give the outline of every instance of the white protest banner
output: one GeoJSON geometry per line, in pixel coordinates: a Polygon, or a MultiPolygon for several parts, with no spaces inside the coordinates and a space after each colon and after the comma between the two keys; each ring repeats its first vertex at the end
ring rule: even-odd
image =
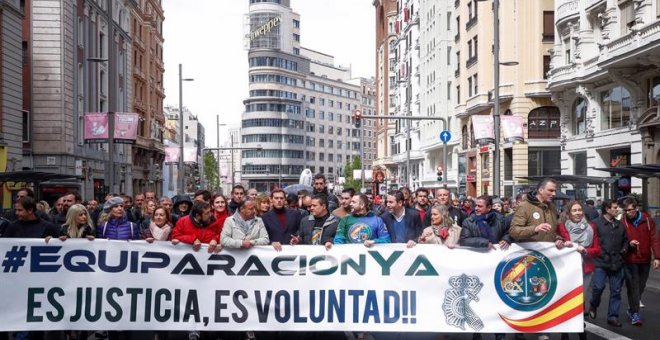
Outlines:
{"type": "Polygon", "coordinates": [[[21,330],[255,330],[268,330],[452,332],[579,332],[583,330],[582,281],[581,256],[573,249],[557,250],[553,244],[525,244],[525,249],[515,244],[507,250],[481,251],[432,245],[418,245],[410,249],[398,244],[378,244],[369,249],[361,245],[336,245],[328,252],[321,246],[287,246],[279,253],[271,247],[259,247],[249,250],[223,250],[218,254],[209,254],[204,247],[198,253],[185,243],[174,246],[170,242],[119,241],[72,239],[63,242],[55,238],[48,243],[38,239],[0,239],[0,253],[3,257],[0,296],[2,304],[0,331],[21,330]]]}

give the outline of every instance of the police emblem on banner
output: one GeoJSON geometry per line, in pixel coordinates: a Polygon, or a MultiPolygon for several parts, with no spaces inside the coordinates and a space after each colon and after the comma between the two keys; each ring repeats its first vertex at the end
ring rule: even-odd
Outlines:
{"type": "Polygon", "coordinates": [[[510,307],[516,310],[523,311],[532,311],[543,307],[551,300],[555,293],[557,286],[557,277],[553,266],[549,259],[538,251],[530,250],[522,250],[514,253],[502,260],[498,266],[495,273],[495,287],[501,300],[510,307]]]}

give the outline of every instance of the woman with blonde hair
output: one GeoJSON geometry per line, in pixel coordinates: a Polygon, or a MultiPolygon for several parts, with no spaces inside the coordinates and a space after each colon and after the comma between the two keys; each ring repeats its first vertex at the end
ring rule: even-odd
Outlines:
{"type": "Polygon", "coordinates": [[[271,209],[271,201],[269,196],[264,194],[262,194],[256,197],[256,204],[257,216],[260,217],[271,209]]]}
{"type": "Polygon", "coordinates": [[[95,235],[92,220],[87,209],[81,204],[74,204],[69,209],[66,215],[66,222],[61,226],[60,233],[60,239],[73,238],[83,238],[94,239],[95,235]]]}
{"type": "Polygon", "coordinates": [[[419,243],[424,244],[438,244],[445,245],[449,248],[453,248],[457,246],[460,239],[461,229],[462,228],[455,224],[449,213],[447,206],[443,205],[434,205],[431,209],[431,225],[424,229],[419,239],[419,243]]]}

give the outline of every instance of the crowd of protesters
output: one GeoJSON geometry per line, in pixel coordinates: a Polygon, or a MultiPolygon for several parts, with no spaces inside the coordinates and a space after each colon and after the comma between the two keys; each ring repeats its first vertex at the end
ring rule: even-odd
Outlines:
{"type": "MultiPolygon", "coordinates": [[[[431,190],[420,188],[413,192],[406,187],[383,196],[359,193],[347,187],[337,197],[328,191],[325,176],[315,175],[313,190],[289,194],[278,188],[264,194],[237,184],[229,197],[203,190],[196,191],[192,198],[187,195],[157,198],[154,192],[139,193],[132,197],[125,195],[108,195],[102,204],[93,199],[85,202],[77,192],[66,193],[56,201],[51,209],[48,202],[36,201],[30,188],[18,192],[11,218],[0,225],[0,237],[59,239],[71,238],[161,241],[190,244],[193,251],[198,251],[204,246],[209,253],[218,253],[224,248],[250,249],[255,246],[271,245],[277,252],[285,245],[318,245],[329,249],[338,244],[362,244],[369,248],[384,243],[401,243],[410,248],[420,243],[444,246],[477,248],[487,251],[494,249],[506,250],[512,243],[533,242],[549,242],[560,248],[573,248],[582,255],[586,315],[593,319],[597,318],[602,293],[608,282],[610,292],[606,318],[609,325],[620,328],[621,291],[625,282],[628,301],[627,315],[632,325],[642,326],[641,299],[651,267],[660,268],[660,241],[656,229],[657,220],[641,210],[635,198],[603,201],[596,207],[593,201],[580,202],[575,200],[563,205],[563,211],[559,211],[554,203],[558,183],[547,178],[533,191],[519,194],[514,198],[483,196],[459,199],[446,188],[431,190]],[[351,228],[358,224],[367,229],[351,228]]],[[[345,338],[344,333],[262,333],[244,332],[204,334],[189,332],[189,339],[204,337],[228,339],[233,338],[345,338]]],[[[14,338],[39,338],[38,333],[15,333],[14,338]]],[[[123,338],[127,334],[108,332],[100,337],[123,338]]],[[[62,335],[75,340],[82,333],[69,331],[62,335]]],[[[154,332],[154,339],[167,339],[167,332],[154,332]]],[[[495,339],[504,339],[506,334],[496,334],[495,339]]],[[[524,338],[524,334],[515,334],[516,339],[524,338]]],[[[578,338],[585,339],[587,334],[581,333],[578,338]]],[[[473,339],[481,339],[481,334],[475,334],[473,339]]],[[[547,335],[541,335],[538,339],[548,339],[547,335]]]]}

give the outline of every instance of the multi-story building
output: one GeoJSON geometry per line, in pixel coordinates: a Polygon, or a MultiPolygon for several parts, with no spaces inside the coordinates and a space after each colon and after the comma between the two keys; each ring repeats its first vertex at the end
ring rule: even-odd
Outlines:
{"type": "Polygon", "coordinates": [[[129,34],[130,2],[115,0],[111,1],[69,0],[58,1],[34,0],[26,3],[24,26],[29,32],[23,43],[25,75],[31,78],[24,102],[23,132],[29,137],[23,144],[24,161],[21,167],[42,171],[77,176],[80,180],[80,189],[84,197],[102,199],[107,192],[133,192],[132,183],[131,147],[117,143],[111,151],[106,144],[86,144],[83,139],[84,112],[128,112],[131,95],[131,83],[128,74],[131,63],[131,38],[129,34]],[[114,187],[108,187],[110,175],[114,180],[114,187]],[[115,166],[109,167],[111,153],[115,166]]]}
{"type": "MultiPolygon", "coordinates": [[[[519,143],[505,139],[503,133],[500,142],[500,193],[509,197],[517,192],[519,187],[527,186],[529,182],[519,177],[556,175],[560,172],[557,166],[560,158],[559,138],[559,109],[551,103],[550,94],[546,89],[546,75],[549,68],[549,50],[553,48],[554,37],[553,23],[554,2],[550,0],[514,0],[500,2],[499,15],[500,68],[502,72],[499,80],[500,110],[502,116],[510,115],[522,117],[524,135],[524,143],[519,143]]],[[[459,185],[459,192],[474,197],[478,195],[493,193],[493,139],[476,140],[475,131],[494,132],[483,125],[475,124],[476,116],[492,116],[494,95],[493,27],[494,21],[491,3],[474,0],[456,0],[454,12],[454,23],[457,28],[454,49],[456,61],[455,77],[453,83],[456,101],[455,114],[460,123],[459,183],[465,179],[465,187],[459,185]]]]}
{"type": "MultiPolygon", "coordinates": [[[[420,31],[419,0],[400,0],[398,4],[398,11],[395,29],[396,39],[393,43],[395,56],[394,69],[396,73],[396,83],[393,90],[394,94],[394,115],[411,117],[420,115],[420,46],[419,37],[420,31]]],[[[396,120],[394,134],[389,137],[392,151],[392,159],[396,166],[393,170],[392,174],[400,185],[404,185],[414,189],[421,186],[421,172],[425,155],[420,146],[420,122],[411,120],[396,120]]]]}
{"type": "MultiPolygon", "coordinates": [[[[660,161],[660,78],[656,71],[660,62],[660,2],[651,0],[617,1],[573,1],[561,0],[555,2],[555,12],[554,25],[556,33],[548,88],[552,93],[561,115],[561,170],[563,174],[609,177],[609,173],[596,170],[595,168],[615,167],[633,164],[654,164],[660,161]]],[[[633,192],[641,192],[642,183],[641,179],[624,177],[615,184],[616,195],[621,196],[633,192]]],[[[603,186],[579,186],[575,188],[580,196],[601,197],[605,195],[603,186]]],[[[650,206],[660,206],[658,179],[650,181],[649,193],[650,206]]]]}
{"type": "Polygon", "coordinates": [[[165,124],[167,133],[165,134],[164,143],[166,147],[180,147],[181,143],[181,131],[183,131],[183,155],[184,167],[183,171],[184,179],[184,186],[183,191],[180,185],[179,178],[178,160],[169,164],[165,164],[166,169],[163,176],[165,177],[162,188],[163,192],[167,192],[176,194],[184,192],[188,193],[193,192],[197,189],[197,185],[201,183],[201,166],[202,152],[205,145],[205,129],[198,119],[187,107],[183,107],[183,129],[180,128],[179,108],[167,105],[164,108],[165,124]]]}
{"type": "Polygon", "coordinates": [[[164,68],[163,57],[163,37],[162,32],[164,16],[161,1],[153,0],[138,1],[131,9],[131,23],[130,30],[132,41],[132,86],[133,90],[131,102],[133,112],[139,114],[140,121],[136,143],[132,149],[133,165],[132,169],[133,189],[137,192],[154,191],[160,196],[162,187],[162,165],[164,158],[163,134],[165,118],[163,114],[163,102],[164,98],[163,77],[164,68]]]}
{"type": "Polygon", "coordinates": [[[244,101],[245,111],[242,115],[241,146],[246,149],[241,152],[242,167],[241,178],[260,191],[267,191],[274,187],[297,183],[303,169],[308,168],[314,173],[322,173],[331,181],[337,179],[347,161],[360,154],[360,131],[352,124],[352,115],[362,103],[361,87],[346,82],[352,78],[349,68],[336,66],[331,55],[304,48],[300,44],[300,16],[291,9],[289,0],[257,1],[252,0],[249,7],[247,40],[249,65],[249,97],[244,101]]]}
{"type": "MultiPolygon", "coordinates": [[[[397,0],[375,0],[373,4],[375,8],[376,40],[376,67],[375,88],[376,94],[375,111],[378,116],[394,115],[395,111],[396,72],[395,67],[396,60],[395,43],[397,39],[396,25],[398,9],[397,0]]],[[[388,171],[387,178],[392,178],[396,166],[392,159],[392,145],[389,138],[394,135],[396,125],[395,120],[377,119],[376,124],[376,156],[372,166],[388,171]]]]}
{"type": "MultiPolygon", "coordinates": [[[[180,141],[178,109],[168,105],[163,108],[165,119],[163,141],[167,153],[168,149],[178,155],[180,141]]],[[[178,157],[172,157],[168,161],[167,156],[162,168],[162,175],[163,179],[162,186],[162,194],[165,196],[171,197],[183,191],[179,190],[180,185],[178,179],[178,157]]]]}
{"type": "MultiPolygon", "coordinates": [[[[25,34],[22,25],[23,16],[25,9],[23,2],[13,1],[1,1],[0,6],[0,56],[0,66],[2,70],[0,74],[0,167],[1,171],[21,171],[24,166],[23,161],[22,144],[29,136],[23,125],[23,119],[29,115],[22,109],[22,74],[23,70],[21,65],[27,61],[22,53],[21,44],[22,38],[25,34]]],[[[11,207],[11,194],[3,185],[2,196],[3,207],[11,207]]]]}
{"type": "MultiPolygon", "coordinates": [[[[355,131],[359,134],[364,133],[363,150],[363,157],[364,169],[367,170],[371,169],[376,155],[376,122],[372,119],[366,119],[361,121],[361,131],[355,131]]],[[[375,115],[375,92],[374,79],[360,78],[348,80],[347,82],[360,87],[361,102],[358,107],[358,110],[364,115],[375,115]]]]}
{"type": "Polygon", "coordinates": [[[458,142],[460,138],[460,131],[458,121],[454,119],[453,110],[455,105],[454,80],[455,61],[453,51],[454,38],[456,33],[456,27],[453,16],[455,10],[453,1],[447,0],[419,0],[420,33],[419,37],[420,59],[420,107],[422,116],[437,117],[442,118],[448,123],[446,127],[441,120],[420,122],[420,148],[425,154],[425,158],[418,172],[421,177],[421,185],[427,188],[434,188],[445,184],[437,181],[437,167],[442,166],[448,187],[454,191],[458,191],[458,142]],[[449,130],[453,138],[446,144],[447,164],[443,164],[445,148],[439,137],[442,130],[449,130]]]}

